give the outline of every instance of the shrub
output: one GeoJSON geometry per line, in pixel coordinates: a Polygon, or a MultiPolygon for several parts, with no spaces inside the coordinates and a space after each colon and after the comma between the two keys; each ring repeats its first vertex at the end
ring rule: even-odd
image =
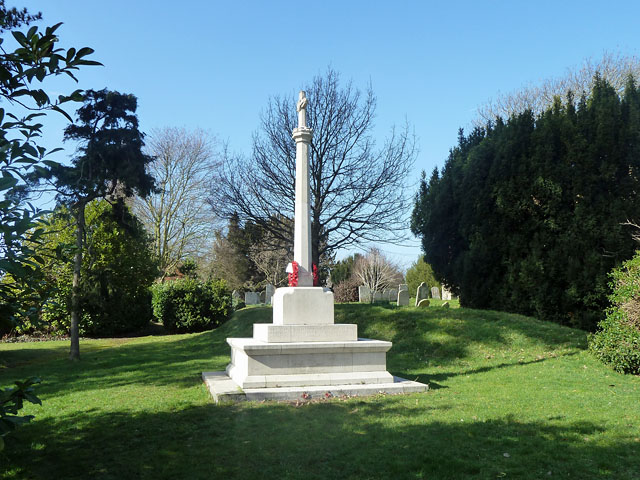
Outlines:
{"type": "Polygon", "coordinates": [[[40,378],[32,377],[22,382],[15,382],[16,387],[3,389],[0,389],[0,452],[4,447],[4,442],[3,437],[21,425],[28,422],[35,417],[32,415],[19,416],[18,412],[23,408],[25,401],[41,405],[41,400],[35,395],[33,385],[40,383],[40,378]]]}
{"type": "Polygon", "coordinates": [[[345,280],[333,286],[333,289],[335,302],[340,303],[356,302],[359,300],[358,293],[358,284],[356,280],[351,279],[349,280],[345,280]]]}
{"type": "Polygon", "coordinates": [[[152,286],[153,312],[155,316],[170,333],[190,333],[213,329],[225,322],[229,317],[232,310],[231,295],[224,280],[211,280],[204,282],[191,278],[186,278],[152,286]]]}
{"type": "Polygon", "coordinates": [[[425,262],[423,257],[421,256],[408,270],[405,277],[408,288],[411,296],[415,296],[419,285],[423,282],[427,285],[429,290],[435,286],[440,288],[440,283],[436,280],[431,266],[425,262]]]}
{"type": "Polygon", "coordinates": [[[589,337],[589,349],[594,355],[617,371],[623,373],[640,374],[640,251],[633,257],[611,273],[612,282],[610,284],[613,290],[609,297],[612,305],[607,311],[606,318],[598,324],[599,330],[589,337]]]}

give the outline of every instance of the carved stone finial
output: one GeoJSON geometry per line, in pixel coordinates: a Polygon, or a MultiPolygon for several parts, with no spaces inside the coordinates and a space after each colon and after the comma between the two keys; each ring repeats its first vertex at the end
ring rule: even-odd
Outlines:
{"type": "Polygon", "coordinates": [[[299,99],[297,103],[298,121],[298,127],[306,127],[306,109],[308,102],[305,91],[300,91],[299,95],[299,99]]]}

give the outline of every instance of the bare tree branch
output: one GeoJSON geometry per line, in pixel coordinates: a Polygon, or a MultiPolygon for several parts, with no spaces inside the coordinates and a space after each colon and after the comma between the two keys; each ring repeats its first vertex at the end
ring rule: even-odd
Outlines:
{"type": "MultiPolygon", "coordinates": [[[[405,184],[416,156],[416,142],[407,123],[400,130],[393,128],[381,147],[377,148],[371,133],[377,100],[370,87],[363,93],[352,87],[351,83],[341,86],[337,72],[329,69],[325,75],[316,77],[306,89],[308,99],[307,120],[314,131],[310,151],[310,186],[313,260],[317,265],[320,257],[331,254],[341,247],[368,243],[400,241],[406,228],[408,205],[405,184]]],[[[264,227],[280,242],[292,243],[295,194],[295,143],[291,137],[292,131],[298,125],[294,97],[286,98],[272,97],[261,119],[260,131],[254,135],[252,156],[247,158],[226,153],[221,174],[209,200],[227,220],[236,212],[242,221],[250,221],[264,227]]]]}
{"type": "Polygon", "coordinates": [[[560,97],[564,104],[567,100],[570,91],[576,98],[589,93],[593,86],[593,80],[597,72],[622,94],[629,76],[633,77],[636,81],[640,80],[640,59],[636,56],[626,56],[605,51],[601,59],[588,58],[578,67],[567,70],[565,76],[547,79],[538,85],[530,85],[508,93],[499,95],[478,108],[477,117],[473,122],[474,127],[483,127],[499,118],[508,118],[514,114],[520,113],[526,110],[530,110],[537,115],[552,105],[555,97],[560,97]]]}
{"type": "Polygon", "coordinates": [[[210,250],[213,239],[215,214],[206,202],[216,172],[220,165],[214,153],[215,141],[210,135],[201,130],[187,131],[182,128],[163,128],[152,131],[147,145],[148,153],[154,156],[155,160],[150,167],[150,171],[155,178],[160,192],[145,199],[136,198],[133,203],[133,211],[141,220],[154,239],[154,252],[160,260],[160,268],[166,274],[187,257],[198,257],[210,250]]]}

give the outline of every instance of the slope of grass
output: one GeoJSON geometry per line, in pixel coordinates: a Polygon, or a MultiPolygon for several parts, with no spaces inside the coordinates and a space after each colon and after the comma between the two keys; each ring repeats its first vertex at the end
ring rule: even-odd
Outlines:
{"type": "Polygon", "coordinates": [[[339,399],[297,406],[273,403],[214,405],[200,379],[201,371],[222,370],[230,359],[225,337],[250,336],[253,322],[270,322],[270,308],[245,308],[217,331],[188,335],[82,341],[82,361],[74,364],[66,360],[68,346],[65,341],[0,345],[0,384],[8,385],[14,380],[37,374],[45,381],[37,388],[44,406],[29,406],[26,410],[37,418],[7,440],[7,449],[0,454],[0,471],[6,479],[99,479],[328,478],[375,479],[379,478],[482,479],[509,478],[591,478],[636,479],[640,477],[640,378],[613,373],[585,353],[586,333],[529,318],[496,312],[432,307],[425,309],[350,304],[336,306],[336,323],[358,323],[360,336],[394,341],[387,367],[393,374],[430,383],[431,390],[425,394],[339,399]]]}

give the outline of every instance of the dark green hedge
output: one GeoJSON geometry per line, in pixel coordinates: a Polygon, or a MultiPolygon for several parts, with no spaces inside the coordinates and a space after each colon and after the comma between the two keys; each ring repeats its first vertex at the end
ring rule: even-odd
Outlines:
{"type": "Polygon", "coordinates": [[[633,256],[636,246],[625,223],[628,219],[637,220],[640,208],[640,88],[630,79],[622,95],[596,75],[590,96],[562,104],[558,99],[552,107],[537,117],[526,111],[465,135],[460,131],[459,141],[441,171],[435,170],[430,178],[423,178],[416,200],[411,230],[421,238],[426,262],[432,266],[437,279],[458,294],[463,306],[516,312],[593,331],[607,306],[608,274],[612,269],[633,256]]]}
{"type": "Polygon", "coordinates": [[[231,295],[224,280],[212,280],[205,282],[195,279],[180,279],[170,282],[154,285],[152,289],[153,297],[153,309],[154,315],[170,333],[187,333],[198,332],[213,329],[227,321],[232,311],[231,295]]]}

